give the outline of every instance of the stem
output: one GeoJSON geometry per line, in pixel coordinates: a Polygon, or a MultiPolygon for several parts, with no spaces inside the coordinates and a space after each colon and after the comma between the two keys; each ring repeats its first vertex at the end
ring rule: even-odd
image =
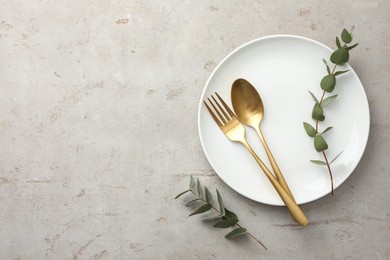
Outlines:
{"type": "Polygon", "coordinates": [[[332,74],[333,74],[337,66],[337,64],[335,64],[334,69],[333,67],[332,74]]]}
{"type": "MultiPolygon", "coordinates": [[[[247,230],[246,233],[250,236],[266,250],[268,250],[266,246],[258,239],[249,232],[247,230]]],[[[191,190],[192,193],[197,197],[201,199],[204,203],[209,203],[206,201],[200,196],[191,190]]],[[[221,214],[221,211],[219,210],[211,204],[211,207],[216,211],[221,214]]],[[[239,227],[239,228],[243,228],[240,224],[236,223],[235,225],[239,227]]]]}
{"type": "MultiPolygon", "coordinates": [[[[321,105],[326,93],[326,91],[324,90],[320,100],[319,102],[319,106],[321,106],[321,105]]],[[[316,119],[316,130],[318,133],[318,125],[319,121],[320,120],[316,119]]],[[[336,63],[331,73],[332,74],[334,73],[337,66],[337,65],[336,63]]]]}
{"type": "MultiPolygon", "coordinates": [[[[248,235],[249,235],[266,250],[268,250],[266,246],[259,240],[249,232],[247,231],[246,231],[248,235]]],[[[236,224],[238,227],[243,228],[240,224],[236,223],[236,224]]]]}
{"type": "MultiPolygon", "coordinates": [[[[333,190],[334,192],[333,185],[333,177],[329,162],[328,161],[325,151],[322,151],[323,156],[325,160],[329,173],[331,181],[331,194],[333,197],[333,190]]],[[[323,93],[319,102],[319,106],[321,106],[321,105],[326,93],[326,91],[323,91],[323,93]]],[[[318,129],[319,121],[320,120],[316,119],[316,130],[318,133],[318,129]]],[[[335,72],[337,65],[338,64],[335,64],[333,69],[331,73],[332,75],[335,72]]]]}
{"type": "Polygon", "coordinates": [[[328,161],[325,151],[322,151],[324,158],[326,162],[327,167],[330,175],[331,183],[331,194],[333,197],[333,190],[334,192],[333,183],[333,177],[329,162],[328,161]]]}

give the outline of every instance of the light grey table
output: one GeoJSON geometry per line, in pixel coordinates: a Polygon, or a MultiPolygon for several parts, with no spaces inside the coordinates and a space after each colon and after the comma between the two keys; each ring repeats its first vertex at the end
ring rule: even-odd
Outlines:
{"type": "Polygon", "coordinates": [[[390,259],[389,187],[390,149],[389,77],[390,58],[389,49],[390,1],[362,1],[303,1],[154,1],[150,0],[124,1],[16,1],[0,1],[0,159],[0,259],[194,259],[390,259]],[[241,44],[261,36],[284,33],[305,36],[334,47],[334,37],[345,27],[352,30],[359,45],[352,53],[350,63],[358,74],[364,86],[370,103],[371,131],[366,152],[354,173],[333,195],[302,206],[312,221],[306,229],[294,227],[285,209],[259,204],[240,196],[223,183],[208,164],[199,142],[197,127],[197,112],[200,95],[207,78],[220,60],[241,44]],[[269,247],[266,252],[248,237],[233,242],[224,239],[225,230],[216,230],[196,217],[186,218],[191,209],[184,207],[185,200],[173,200],[174,195],[186,188],[190,174],[199,177],[204,184],[221,191],[228,207],[238,212],[242,223],[269,247]]]}

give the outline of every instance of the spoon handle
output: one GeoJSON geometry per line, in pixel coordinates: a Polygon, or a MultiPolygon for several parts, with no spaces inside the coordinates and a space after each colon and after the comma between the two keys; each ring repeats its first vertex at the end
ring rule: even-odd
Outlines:
{"type": "Polygon", "coordinates": [[[260,127],[257,127],[256,130],[262,143],[264,147],[269,160],[274,173],[277,180],[286,191],[295,203],[295,200],[290,189],[289,189],[288,185],[283,176],[271,152],[268,146],[260,129],[260,127]]]}
{"type": "Polygon", "coordinates": [[[254,158],[268,178],[274,187],[294,218],[297,222],[299,224],[302,226],[306,226],[309,222],[308,219],[305,214],[297,204],[295,201],[287,192],[275,178],[266,166],[253,150],[248,143],[244,140],[245,141],[241,141],[241,142],[248,150],[254,158]]]}

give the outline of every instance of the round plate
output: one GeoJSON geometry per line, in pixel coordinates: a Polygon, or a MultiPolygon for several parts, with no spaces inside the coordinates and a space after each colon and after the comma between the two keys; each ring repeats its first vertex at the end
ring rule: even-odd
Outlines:
{"type": "MultiPolygon", "coordinates": [[[[312,164],[309,160],[323,160],[322,154],[314,150],[313,139],[306,134],[303,127],[303,121],[315,125],[311,113],[314,102],[308,91],[309,89],[319,99],[322,93],[319,82],[328,73],[322,59],[328,60],[333,50],[318,42],[304,37],[289,35],[275,35],[254,40],[238,48],[221,61],[209,78],[202,93],[198,114],[198,126],[201,143],[207,159],[220,178],[233,189],[247,198],[270,205],[284,205],[277,193],[258,165],[243,145],[232,142],[224,135],[212,118],[203,104],[203,100],[217,92],[232,108],[230,95],[232,83],[239,78],[243,78],[252,83],[259,93],[264,103],[265,114],[260,126],[269,146],[298,204],[310,202],[330,193],[330,177],[326,167],[312,164]]],[[[338,94],[337,98],[325,110],[325,121],[320,122],[320,131],[331,125],[333,129],[324,135],[329,147],[326,154],[330,161],[339,153],[343,152],[331,166],[335,188],[341,185],[352,173],[362,156],[365,149],[369,133],[369,110],[367,98],[359,78],[348,64],[336,70],[351,70],[337,77],[337,86],[331,95],[338,94]]],[[[249,143],[264,162],[271,168],[267,157],[258,137],[253,129],[246,126],[246,136],[249,143]]]]}

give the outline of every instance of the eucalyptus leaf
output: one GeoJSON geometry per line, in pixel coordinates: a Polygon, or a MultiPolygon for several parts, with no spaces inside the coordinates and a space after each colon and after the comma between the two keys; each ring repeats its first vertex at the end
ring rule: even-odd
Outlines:
{"type": "Polygon", "coordinates": [[[220,209],[220,211],[221,215],[225,215],[225,210],[223,201],[221,196],[218,190],[216,189],[218,201],[220,209]]]}
{"type": "Polygon", "coordinates": [[[320,83],[321,88],[326,91],[328,92],[332,92],[334,90],[336,83],[335,76],[331,74],[327,74],[329,75],[324,76],[320,83]]]}
{"type": "Polygon", "coordinates": [[[320,102],[318,100],[312,92],[308,91],[312,97],[315,102],[318,103],[320,102]]]}
{"type": "Polygon", "coordinates": [[[325,140],[322,136],[323,135],[316,135],[314,138],[314,146],[317,152],[320,152],[325,150],[329,147],[328,146],[325,140]]]}
{"type": "Polygon", "coordinates": [[[236,228],[226,235],[225,234],[225,238],[229,239],[233,239],[240,236],[247,234],[247,230],[244,228],[236,228]]]}
{"type": "Polygon", "coordinates": [[[200,198],[202,194],[202,190],[201,185],[198,177],[197,180],[197,191],[200,198]]]}
{"type": "Polygon", "coordinates": [[[336,99],[338,95],[336,94],[337,95],[330,96],[322,100],[321,105],[322,107],[323,105],[323,107],[328,105],[336,99]]]}
{"type": "Polygon", "coordinates": [[[346,43],[350,43],[352,40],[352,35],[345,29],[344,28],[341,34],[341,39],[346,43]]]}
{"type": "Polygon", "coordinates": [[[317,133],[317,132],[314,127],[309,124],[310,123],[303,122],[304,128],[306,132],[310,137],[314,137],[317,133]]]}
{"type": "Polygon", "coordinates": [[[208,211],[212,208],[211,204],[207,204],[209,203],[203,205],[197,209],[192,213],[189,216],[200,214],[208,211]]]}
{"type": "Polygon", "coordinates": [[[320,134],[323,134],[327,132],[333,128],[334,127],[328,127],[320,134]]]}
{"type": "Polygon", "coordinates": [[[328,74],[331,74],[331,71],[328,65],[326,60],[324,59],[322,59],[324,63],[326,66],[328,74]]]}
{"type": "Polygon", "coordinates": [[[237,219],[227,219],[220,221],[213,225],[213,227],[220,228],[225,228],[230,227],[235,225],[238,221],[237,219]]]}
{"type": "Polygon", "coordinates": [[[330,70],[329,66],[325,67],[327,68],[327,71],[329,75],[331,74],[331,70],[330,70]]]}
{"type": "Polygon", "coordinates": [[[324,114],[323,109],[319,104],[315,104],[313,108],[312,114],[312,118],[316,120],[323,121],[324,121],[325,117],[324,114]]]}
{"type": "Polygon", "coordinates": [[[225,208],[225,217],[229,219],[236,220],[238,221],[238,217],[234,212],[230,211],[229,210],[225,208]]]}
{"type": "Polygon", "coordinates": [[[203,188],[205,189],[205,196],[207,203],[212,204],[212,196],[208,189],[206,188],[208,187],[203,188]]]}
{"type": "Polygon", "coordinates": [[[343,71],[338,71],[334,73],[334,76],[337,76],[345,73],[351,70],[345,70],[343,71]]]}
{"type": "Polygon", "coordinates": [[[331,164],[344,152],[342,151],[332,160],[331,160],[329,164],[331,164]]]}
{"type": "Polygon", "coordinates": [[[342,48],[341,43],[340,45],[340,41],[338,37],[336,37],[336,45],[338,49],[342,48]]]}
{"type": "Polygon", "coordinates": [[[359,44],[357,43],[351,46],[346,47],[346,51],[347,49],[348,51],[354,48],[359,44]]]}
{"type": "Polygon", "coordinates": [[[175,197],[175,199],[179,198],[180,197],[186,193],[192,191],[190,190],[185,190],[187,191],[182,192],[175,197]]]}
{"type": "Polygon", "coordinates": [[[330,59],[332,63],[339,65],[344,65],[347,61],[348,63],[349,57],[349,51],[344,48],[340,48],[332,53],[330,59]]]}
{"type": "Polygon", "coordinates": [[[319,160],[310,160],[310,162],[311,162],[318,165],[326,165],[326,162],[319,160]]]}
{"type": "Polygon", "coordinates": [[[202,199],[200,198],[196,198],[186,203],[185,206],[187,206],[194,202],[199,201],[202,199]]]}
{"type": "Polygon", "coordinates": [[[196,183],[194,178],[191,174],[190,178],[190,182],[189,189],[193,191],[195,194],[196,190],[196,183]]]}

